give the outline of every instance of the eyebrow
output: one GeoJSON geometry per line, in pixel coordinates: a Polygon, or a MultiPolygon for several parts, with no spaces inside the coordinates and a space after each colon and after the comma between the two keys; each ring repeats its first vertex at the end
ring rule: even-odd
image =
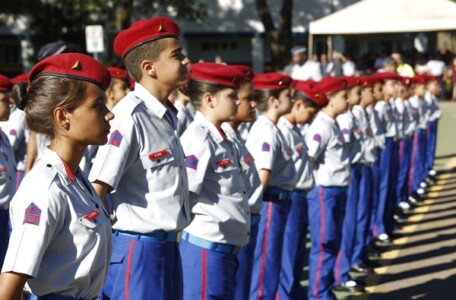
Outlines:
{"type": "Polygon", "coordinates": [[[180,47],[173,49],[171,52],[171,54],[179,53],[182,52],[182,47],[180,47]]]}

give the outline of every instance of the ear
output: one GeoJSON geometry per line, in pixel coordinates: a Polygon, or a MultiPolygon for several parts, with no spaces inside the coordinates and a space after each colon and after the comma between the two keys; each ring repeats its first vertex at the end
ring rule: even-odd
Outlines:
{"type": "Polygon", "coordinates": [[[61,108],[62,107],[58,107],[54,109],[53,113],[53,117],[55,125],[57,130],[68,130],[70,127],[70,122],[68,113],[61,108]]]}
{"type": "Polygon", "coordinates": [[[268,99],[268,106],[269,108],[272,107],[276,109],[278,108],[279,104],[280,104],[278,99],[273,96],[270,96],[268,99]]]}
{"type": "Polygon", "coordinates": [[[216,98],[213,94],[205,92],[202,99],[202,102],[205,107],[214,108],[216,100],[216,98]]]}
{"type": "Polygon", "coordinates": [[[156,75],[156,69],[153,61],[151,60],[143,60],[140,65],[141,69],[143,75],[146,74],[151,77],[155,77],[156,75]]]}

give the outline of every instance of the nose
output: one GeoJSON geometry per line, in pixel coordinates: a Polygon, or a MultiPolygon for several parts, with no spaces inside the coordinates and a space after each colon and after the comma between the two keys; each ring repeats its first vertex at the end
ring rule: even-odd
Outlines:
{"type": "Polygon", "coordinates": [[[182,65],[187,66],[189,65],[190,61],[188,57],[186,55],[182,61],[181,60],[182,65]]]}
{"type": "Polygon", "coordinates": [[[107,113],[105,116],[105,120],[108,121],[112,121],[110,120],[114,119],[115,116],[109,109],[107,113]]]}
{"type": "Polygon", "coordinates": [[[250,101],[250,104],[251,108],[256,108],[257,106],[257,102],[255,101],[250,101]]]}

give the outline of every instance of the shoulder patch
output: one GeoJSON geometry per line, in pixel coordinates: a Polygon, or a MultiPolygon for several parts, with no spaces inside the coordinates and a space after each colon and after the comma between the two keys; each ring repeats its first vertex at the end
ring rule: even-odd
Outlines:
{"type": "Polygon", "coordinates": [[[40,222],[41,214],[41,210],[36,204],[32,202],[25,210],[23,224],[29,224],[38,226],[40,222]]]}
{"type": "Polygon", "coordinates": [[[266,142],[264,142],[261,147],[261,150],[264,152],[269,152],[270,150],[270,144],[266,142]]]}
{"type": "Polygon", "coordinates": [[[188,169],[189,168],[196,170],[198,165],[198,158],[194,155],[190,155],[186,157],[185,161],[185,165],[188,169]]]}
{"type": "Polygon", "coordinates": [[[112,145],[116,147],[119,147],[122,141],[123,137],[123,136],[118,130],[114,130],[116,131],[113,131],[109,139],[108,144],[108,145],[112,145]]]}
{"type": "Polygon", "coordinates": [[[313,141],[320,142],[321,142],[321,138],[322,139],[321,135],[317,133],[317,135],[316,133],[313,137],[313,141]]]}

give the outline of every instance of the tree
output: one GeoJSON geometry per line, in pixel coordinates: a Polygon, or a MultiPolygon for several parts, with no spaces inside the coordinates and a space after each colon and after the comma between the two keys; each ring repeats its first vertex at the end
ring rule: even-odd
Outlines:
{"type": "MultiPolygon", "coordinates": [[[[39,48],[46,43],[62,39],[70,43],[75,51],[83,51],[85,43],[85,25],[100,24],[104,26],[107,32],[113,33],[128,27],[135,17],[149,17],[162,12],[177,18],[201,21],[206,15],[206,6],[199,0],[188,0],[184,1],[178,0],[15,0],[11,1],[0,1],[0,11],[3,15],[22,16],[28,17],[30,26],[31,40],[36,53],[39,48]]],[[[113,39],[111,34],[108,39],[113,39]]]]}
{"type": "Polygon", "coordinates": [[[271,58],[271,65],[274,70],[281,70],[289,61],[290,56],[289,51],[292,44],[292,16],[293,0],[283,0],[278,22],[278,26],[276,26],[273,20],[267,0],[256,0],[256,7],[261,21],[264,27],[266,37],[270,44],[271,58]]]}

